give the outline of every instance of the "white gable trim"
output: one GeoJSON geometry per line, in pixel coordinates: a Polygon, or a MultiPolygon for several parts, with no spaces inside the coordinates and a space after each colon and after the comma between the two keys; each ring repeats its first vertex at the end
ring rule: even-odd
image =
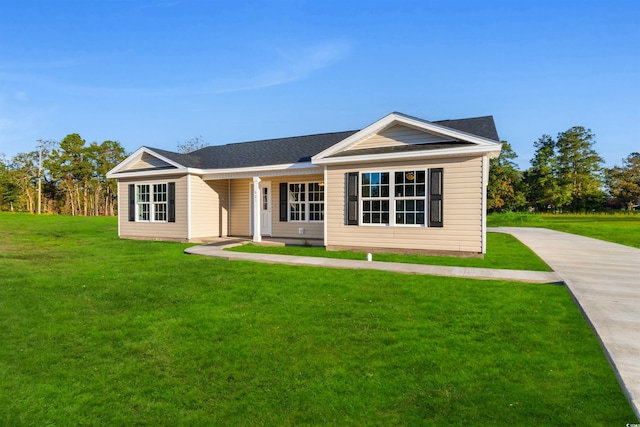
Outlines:
{"type": "MultiPolygon", "coordinates": [[[[327,163],[324,159],[342,151],[349,149],[374,134],[378,134],[382,132],[386,129],[397,124],[409,126],[427,132],[438,134],[445,137],[474,143],[483,148],[487,151],[493,151],[493,147],[499,151],[501,146],[498,142],[485,138],[449,128],[441,125],[396,113],[391,113],[340,142],[312,157],[312,163],[319,164],[327,163]]],[[[352,158],[352,156],[347,156],[347,158],[352,158]]]]}
{"type": "MultiPolygon", "coordinates": [[[[178,169],[183,174],[187,169],[186,167],[157,153],[146,147],[141,147],[119,164],[107,173],[107,178],[127,177],[127,169],[142,159],[143,154],[148,154],[178,169]]],[[[163,170],[163,174],[178,172],[175,170],[163,170]]],[[[153,174],[153,171],[148,170],[143,173],[146,175],[153,174]]],[[[136,173],[137,176],[140,172],[131,171],[130,173],[136,173]]]]}
{"type": "Polygon", "coordinates": [[[458,148],[450,148],[434,150],[414,151],[391,153],[387,153],[360,155],[351,155],[332,158],[325,158],[317,159],[313,162],[318,165],[335,164],[342,164],[368,162],[377,162],[398,160],[419,159],[427,159],[461,157],[472,155],[486,155],[491,158],[499,156],[501,148],[501,144],[495,143],[491,147],[487,146],[470,146],[458,148]]]}

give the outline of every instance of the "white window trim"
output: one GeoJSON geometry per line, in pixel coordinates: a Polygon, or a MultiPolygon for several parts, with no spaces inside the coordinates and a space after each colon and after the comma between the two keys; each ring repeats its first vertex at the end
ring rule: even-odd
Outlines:
{"type": "Polygon", "coordinates": [[[150,183],[139,183],[135,184],[135,222],[146,223],[167,223],[169,218],[169,202],[168,198],[169,186],[169,182],[152,182],[150,183]],[[138,192],[140,186],[148,186],[149,190],[149,202],[143,203],[149,205],[149,220],[141,220],[139,215],[140,213],[139,209],[142,202],[138,202],[138,192]],[[164,202],[154,202],[154,193],[153,188],[158,185],[165,185],[165,192],[167,200],[164,202]],[[161,203],[165,205],[165,220],[155,220],[155,205],[161,203]]]}
{"type": "MultiPolygon", "coordinates": [[[[287,182],[287,199],[288,201],[289,186],[293,184],[293,185],[298,184],[298,185],[303,184],[305,185],[305,200],[303,204],[304,208],[304,212],[305,220],[291,220],[291,202],[287,201],[287,222],[294,223],[323,223],[326,213],[326,193],[323,189],[324,196],[324,200],[320,202],[315,201],[311,202],[309,200],[310,188],[310,184],[321,184],[324,182],[320,181],[302,181],[298,182],[287,182]],[[310,207],[310,203],[322,203],[323,206],[322,213],[323,220],[314,220],[310,219],[311,214],[310,207]]],[[[322,184],[321,186],[319,187],[323,188],[322,184]]]]}
{"type": "Polygon", "coordinates": [[[380,169],[359,171],[358,182],[358,207],[359,211],[358,226],[369,227],[388,227],[411,228],[426,228],[428,223],[428,190],[429,168],[400,168],[396,169],[380,169]],[[389,223],[363,223],[364,208],[364,198],[362,195],[363,175],[368,173],[389,173],[389,198],[372,198],[368,197],[367,200],[389,200],[389,223]],[[425,196],[417,196],[409,197],[406,196],[400,197],[395,197],[395,172],[406,172],[411,170],[416,171],[425,171],[425,196]],[[396,200],[416,200],[423,197],[425,202],[424,215],[424,224],[396,224],[396,200]]]}

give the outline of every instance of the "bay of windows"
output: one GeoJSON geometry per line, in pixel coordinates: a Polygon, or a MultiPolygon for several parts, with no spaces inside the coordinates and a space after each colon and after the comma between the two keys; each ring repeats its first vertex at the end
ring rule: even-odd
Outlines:
{"type": "Polygon", "coordinates": [[[363,224],[404,225],[425,225],[426,211],[426,170],[406,170],[391,172],[362,172],[361,177],[361,219],[363,224]]]}
{"type": "Polygon", "coordinates": [[[296,222],[319,221],[324,221],[324,188],[322,184],[318,182],[312,182],[308,183],[288,183],[288,220],[296,222]]]}
{"type": "Polygon", "coordinates": [[[168,203],[167,202],[167,183],[160,184],[140,184],[136,185],[136,197],[137,221],[167,222],[168,203]]]}

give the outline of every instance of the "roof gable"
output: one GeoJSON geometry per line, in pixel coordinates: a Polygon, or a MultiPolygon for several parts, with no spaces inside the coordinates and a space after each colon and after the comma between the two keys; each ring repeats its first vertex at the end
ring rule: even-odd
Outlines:
{"type": "Polygon", "coordinates": [[[377,133],[372,134],[364,139],[345,149],[345,151],[358,150],[397,146],[432,143],[439,143],[449,141],[453,141],[454,139],[430,132],[399,124],[395,124],[377,133]]]}
{"type": "Polygon", "coordinates": [[[107,174],[107,178],[116,178],[115,174],[134,173],[146,172],[174,170],[185,170],[184,166],[147,147],[141,147],[110,171],[107,174]]]}
{"type": "Polygon", "coordinates": [[[394,112],[377,121],[333,146],[313,157],[313,162],[318,164],[351,161],[358,156],[367,156],[366,160],[373,160],[372,156],[379,157],[391,154],[393,158],[400,158],[408,156],[415,156],[415,152],[423,152],[426,156],[441,155],[449,155],[490,152],[499,153],[501,145],[498,141],[498,137],[493,120],[490,116],[468,119],[431,122],[400,113],[394,112]],[[473,135],[470,131],[478,132],[473,135]]]}

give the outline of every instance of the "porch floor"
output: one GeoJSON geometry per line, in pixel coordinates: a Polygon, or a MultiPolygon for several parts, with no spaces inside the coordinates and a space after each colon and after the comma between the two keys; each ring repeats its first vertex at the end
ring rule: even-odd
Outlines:
{"type": "MultiPolygon", "coordinates": [[[[281,238],[263,237],[261,242],[253,244],[265,246],[313,246],[320,247],[324,246],[321,239],[286,238],[281,238]]],[[[207,238],[199,239],[200,243],[209,246],[223,246],[237,244],[253,243],[252,238],[250,237],[213,237],[207,238]]]]}

